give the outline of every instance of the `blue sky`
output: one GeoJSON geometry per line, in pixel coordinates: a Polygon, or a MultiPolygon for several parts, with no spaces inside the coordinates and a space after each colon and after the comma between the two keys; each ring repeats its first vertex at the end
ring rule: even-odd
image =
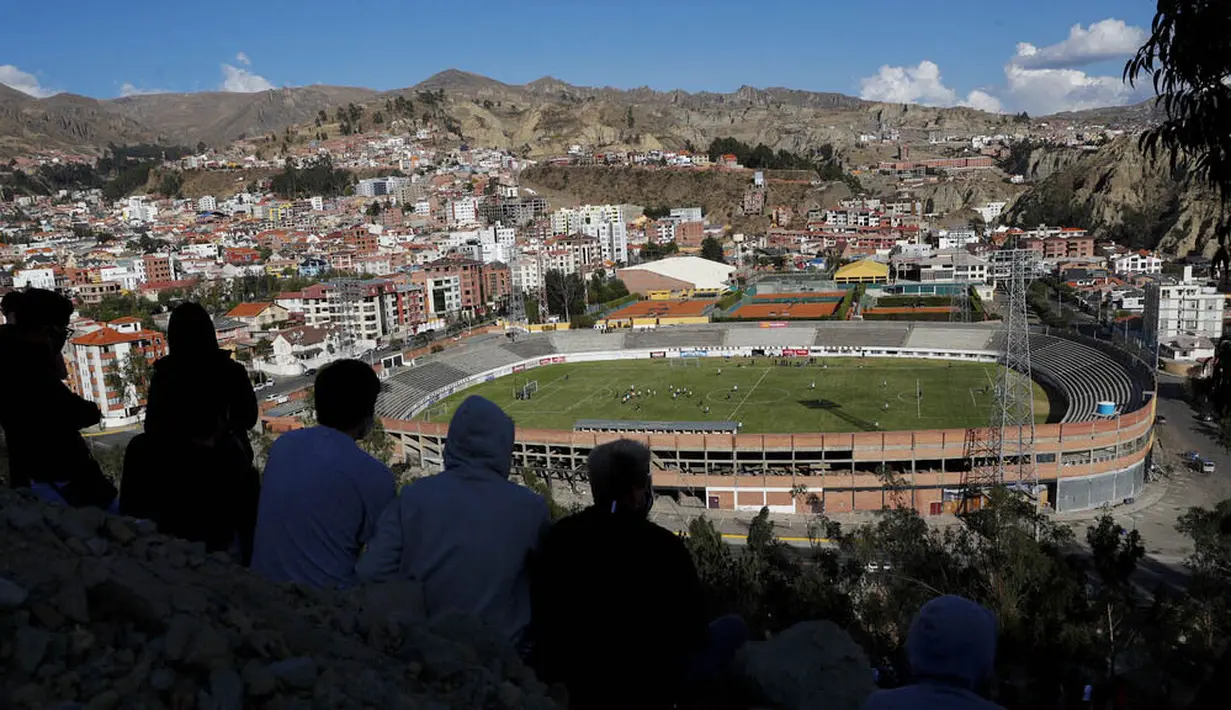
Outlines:
{"type": "Polygon", "coordinates": [[[670,0],[599,3],[588,0],[409,2],[394,0],[214,0],[208,3],[68,0],[61,2],[8,3],[0,29],[0,82],[38,96],[61,90],[103,98],[134,92],[244,90],[323,83],[389,89],[411,85],[438,71],[454,67],[519,84],[548,74],[576,84],[731,91],[743,84],[841,92],[875,99],[1043,113],[1056,110],[1143,99],[1118,81],[1126,54],[1143,39],[1155,7],[1150,0],[1037,0],[1027,3],[998,0],[866,0],[862,2],[819,0],[670,0]]]}

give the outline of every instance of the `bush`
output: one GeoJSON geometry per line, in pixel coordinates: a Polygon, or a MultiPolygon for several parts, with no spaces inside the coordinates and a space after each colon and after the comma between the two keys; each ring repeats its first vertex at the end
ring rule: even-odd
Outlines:
{"type": "Polygon", "coordinates": [[[439,344],[432,344],[430,348],[430,353],[437,353],[441,352],[445,349],[443,345],[439,344]]]}
{"type": "Polygon", "coordinates": [[[736,304],[740,303],[744,295],[743,291],[737,290],[726,295],[719,300],[717,306],[721,311],[727,311],[736,304]]]}

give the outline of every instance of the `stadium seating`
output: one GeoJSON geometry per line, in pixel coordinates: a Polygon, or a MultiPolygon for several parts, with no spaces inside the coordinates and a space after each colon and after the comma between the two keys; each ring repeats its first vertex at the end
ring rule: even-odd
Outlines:
{"type": "Polygon", "coordinates": [[[558,352],[550,336],[542,335],[537,336],[522,336],[517,341],[504,344],[503,348],[515,355],[520,359],[528,359],[547,356],[558,352]]]}
{"type": "Polygon", "coordinates": [[[477,374],[515,363],[526,358],[520,356],[502,347],[487,346],[478,348],[468,348],[464,350],[449,353],[447,357],[448,364],[468,375],[477,374]]]}
{"type": "Polygon", "coordinates": [[[1030,337],[1032,369],[1044,375],[1068,394],[1068,410],[1060,422],[1089,421],[1095,419],[1097,403],[1101,401],[1113,401],[1118,407],[1132,409],[1137,405],[1134,384],[1122,365],[1108,359],[1106,355],[1098,350],[1070,340],[1048,335],[1035,334],[1030,337]]]}
{"type": "Polygon", "coordinates": [[[468,373],[442,362],[435,361],[402,370],[383,382],[382,392],[377,403],[377,410],[379,415],[397,418],[405,417],[410,409],[419,401],[432,392],[466,377],[468,373]]]}
{"type": "Polygon", "coordinates": [[[905,347],[923,349],[949,349],[978,351],[988,349],[990,341],[995,329],[983,326],[963,326],[959,324],[941,327],[921,327],[925,324],[918,324],[910,332],[905,343],[905,347]]]}
{"type": "Polygon", "coordinates": [[[605,350],[619,350],[624,348],[624,332],[615,332],[605,333],[593,330],[577,330],[573,331],[562,331],[550,334],[550,339],[558,353],[586,352],[605,350]]]}
{"type": "Polygon", "coordinates": [[[910,332],[911,325],[906,323],[877,323],[857,322],[818,322],[815,346],[880,347],[903,347],[910,332]]]}
{"type": "Polygon", "coordinates": [[[815,339],[815,326],[800,324],[782,328],[764,328],[757,326],[733,326],[726,333],[725,345],[729,347],[809,347],[815,339]]]}
{"type": "Polygon", "coordinates": [[[724,344],[727,331],[719,329],[698,329],[675,327],[669,329],[634,331],[625,334],[625,349],[683,348],[694,347],[718,347],[724,344]]]}

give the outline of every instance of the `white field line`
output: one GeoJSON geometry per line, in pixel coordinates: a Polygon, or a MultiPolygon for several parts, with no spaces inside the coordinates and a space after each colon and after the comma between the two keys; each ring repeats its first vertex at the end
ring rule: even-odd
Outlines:
{"type": "Polygon", "coordinates": [[[744,404],[769,373],[770,369],[768,367],[762,375],[735,408],[728,416],[728,421],[735,421],[734,418],[737,412],[741,409],[744,404]]]}

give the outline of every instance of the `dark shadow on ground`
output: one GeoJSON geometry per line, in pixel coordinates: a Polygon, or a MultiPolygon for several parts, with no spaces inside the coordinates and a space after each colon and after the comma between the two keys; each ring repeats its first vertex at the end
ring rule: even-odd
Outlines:
{"type": "Polygon", "coordinates": [[[813,409],[825,411],[844,421],[865,431],[879,431],[874,423],[851,414],[843,410],[841,405],[833,401],[820,399],[812,400],[798,400],[799,404],[809,409],[813,409]]]}

